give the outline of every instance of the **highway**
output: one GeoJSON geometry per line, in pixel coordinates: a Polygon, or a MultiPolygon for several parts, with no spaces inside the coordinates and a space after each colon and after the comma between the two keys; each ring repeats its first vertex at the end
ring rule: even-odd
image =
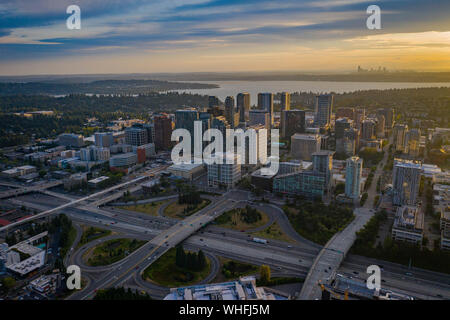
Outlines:
{"type": "MultiPolygon", "coordinates": [[[[153,176],[159,172],[167,168],[167,166],[163,166],[155,169],[150,170],[136,178],[129,181],[125,182],[119,184],[88,196],[73,200],[59,206],[40,213],[12,223],[7,225],[0,228],[0,232],[4,231],[10,228],[41,218],[45,217],[58,212],[66,208],[78,205],[83,202],[97,198],[97,197],[106,195],[111,192],[118,190],[115,194],[107,196],[107,197],[100,200],[103,204],[107,202],[107,200],[119,195],[122,196],[123,192],[122,188],[126,188],[130,185],[135,185],[139,182],[141,182],[151,176],[153,176]]],[[[33,187],[35,191],[39,191],[37,187],[33,187]]],[[[58,181],[59,184],[63,182],[58,181]]]]}
{"type": "Polygon", "coordinates": [[[384,148],[385,152],[382,161],[377,167],[371,184],[367,192],[368,197],[363,207],[355,208],[354,213],[355,219],[341,231],[335,234],[322,249],[313,264],[308,274],[300,294],[298,298],[302,300],[312,300],[321,298],[321,291],[318,283],[330,284],[342,262],[356,239],[356,233],[363,228],[373,215],[375,210],[372,209],[375,196],[377,195],[376,186],[378,179],[383,173],[383,169],[388,157],[388,150],[390,142],[384,148]]]}

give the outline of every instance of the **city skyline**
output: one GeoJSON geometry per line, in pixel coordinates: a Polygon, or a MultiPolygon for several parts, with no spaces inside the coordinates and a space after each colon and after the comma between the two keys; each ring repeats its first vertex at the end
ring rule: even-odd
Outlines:
{"type": "Polygon", "coordinates": [[[327,1],[258,1],[257,7],[254,0],[239,1],[199,0],[153,2],[137,0],[121,1],[63,1],[41,0],[32,2],[7,0],[0,4],[0,37],[0,75],[124,73],[169,72],[300,71],[327,71],[334,72],[356,70],[357,64],[367,68],[386,67],[391,70],[409,69],[435,71],[450,71],[450,23],[448,17],[449,3],[441,0],[433,3],[424,3],[416,0],[380,1],[373,3],[363,0],[327,1]],[[381,9],[381,30],[370,30],[366,28],[367,6],[377,4],[381,9]],[[77,4],[81,10],[81,30],[68,30],[66,26],[67,6],[77,4]]]}

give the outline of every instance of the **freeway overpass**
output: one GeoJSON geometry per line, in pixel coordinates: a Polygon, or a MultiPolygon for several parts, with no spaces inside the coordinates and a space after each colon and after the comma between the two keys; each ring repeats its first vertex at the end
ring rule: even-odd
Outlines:
{"type": "Polygon", "coordinates": [[[130,255],[131,259],[127,259],[121,269],[115,269],[94,283],[84,290],[74,293],[69,299],[73,300],[88,299],[92,297],[97,290],[107,287],[112,287],[120,284],[132,277],[139,268],[141,273],[152,263],[173,247],[195,233],[201,228],[218,217],[223,213],[233,208],[236,202],[226,197],[226,193],[221,199],[209,205],[205,208],[170,227],[159,234],[130,255]]]}
{"type": "MultiPolygon", "coordinates": [[[[66,203],[54,208],[44,211],[40,213],[21,220],[12,223],[0,228],[0,232],[5,231],[9,229],[28,222],[38,219],[46,217],[59,212],[63,209],[70,207],[77,206],[81,204],[86,201],[94,199],[100,196],[108,195],[108,194],[117,190],[116,194],[123,195],[121,189],[137,183],[142,182],[146,179],[153,176],[167,167],[163,166],[158,168],[150,170],[146,172],[142,175],[136,178],[126,182],[121,183],[112,187],[106,189],[82,198],[71,200],[70,202],[66,203]]],[[[39,188],[33,186],[34,189],[27,192],[39,191],[39,188]]],[[[110,199],[110,196],[107,196],[106,199],[110,199]]],[[[56,181],[52,183],[58,183],[56,181]]]]}
{"type": "Polygon", "coordinates": [[[370,219],[373,213],[371,213],[369,209],[363,208],[359,208],[355,210],[355,219],[343,230],[335,234],[322,249],[313,264],[304,283],[302,290],[298,298],[301,300],[313,300],[321,297],[321,291],[318,285],[319,282],[326,283],[332,280],[337,271],[356,238],[356,232],[360,230],[370,219]]]}
{"type": "Polygon", "coordinates": [[[61,180],[54,180],[56,181],[51,181],[47,183],[40,184],[27,187],[23,187],[15,189],[8,190],[0,192],[0,199],[3,199],[17,196],[33,192],[39,192],[62,184],[64,182],[61,180]]]}

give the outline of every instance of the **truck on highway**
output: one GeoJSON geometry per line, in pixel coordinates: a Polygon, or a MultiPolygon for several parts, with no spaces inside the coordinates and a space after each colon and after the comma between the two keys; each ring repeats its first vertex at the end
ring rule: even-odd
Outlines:
{"type": "Polygon", "coordinates": [[[268,242],[267,240],[259,238],[254,237],[253,239],[252,237],[252,241],[257,242],[255,243],[267,244],[268,242]]]}

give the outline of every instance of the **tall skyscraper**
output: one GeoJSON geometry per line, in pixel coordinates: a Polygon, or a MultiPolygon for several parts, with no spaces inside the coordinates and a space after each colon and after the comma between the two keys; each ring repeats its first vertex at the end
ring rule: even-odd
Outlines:
{"type": "Polygon", "coordinates": [[[390,108],[379,108],[381,109],[377,109],[377,114],[383,115],[385,119],[385,129],[390,129],[393,127],[394,123],[394,109],[390,108]]]}
{"type": "Polygon", "coordinates": [[[365,108],[357,108],[354,113],[354,125],[356,129],[361,130],[362,121],[364,120],[366,116],[365,112],[365,108]]]}
{"type": "Polygon", "coordinates": [[[393,129],[393,138],[395,149],[396,151],[405,152],[406,148],[406,135],[408,130],[408,126],[405,124],[396,124],[393,129]]]}
{"type": "Polygon", "coordinates": [[[249,120],[250,100],[250,94],[246,92],[244,93],[239,93],[237,96],[237,107],[239,114],[239,122],[245,122],[249,120]]]}
{"type": "Polygon", "coordinates": [[[343,154],[345,153],[344,136],[346,130],[352,128],[353,126],[353,120],[352,120],[348,118],[340,118],[335,121],[335,130],[336,148],[336,152],[339,154],[343,154]]]}
{"type": "Polygon", "coordinates": [[[280,102],[281,107],[281,111],[286,111],[290,110],[290,104],[291,100],[290,97],[290,93],[286,92],[282,92],[281,95],[281,104],[280,102]]]}
{"type": "Polygon", "coordinates": [[[415,205],[418,193],[420,181],[420,174],[422,170],[422,167],[420,163],[415,161],[399,159],[394,159],[393,178],[393,204],[398,206],[405,205],[415,205]]]}
{"type": "Polygon", "coordinates": [[[365,140],[372,140],[376,138],[376,123],[374,120],[370,119],[365,119],[367,120],[363,120],[361,128],[361,138],[365,140]]]}
{"type": "Polygon", "coordinates": [[[311,161],[312,159],[312,154],[320,151],[321,147],[321,138],[319,135],[309,134],[294,134],[291,138],[291,156],[298,160],[302,160],[311,161]]]}
{"type": "Polygon", "coordinates": [[[272,126],[274,117],[273,104],[273,94],[271,93],[259,93],[258,96],[258,108],[265,111],[269,112],[270,118],[270,123],[272,126]]]}
{"type": "Polygon", "coordinates": [[[318,126],[322,127],[326,127],[330,125],[333,105],[334,96],[332,94],[329,94],[325,95],[320,95],[316,96],[315,113],[315,124],[318,126]]]}
{"type": "Polygon", "coordinates": [[[289,139],[293,134],[298,133],[305,133],[306,127],[306,119],[304,110],[282,110],[281,113],[281,137],[284,139],[289,139]]]}
{"type": "Polygon", "coordinates": [[[377,138],[384,138],[385,136],[385,126],[386,128],[385,121],[385,117],[383,114],[377,113],[376,118],[377,122],[376,127],[376,134],[377,138]]]}
{"type": "Polygon", "coordinates": [[[345,191],[345,195],[349,198],[356,200],[358,200],[360,196],[361,192],[361,180],[363,164],[363,159],[356,156],[352,156],[346,160],[346,168],[345,191]]]}
{"type": "Polygon", "coordinates": [[[334,151],[322,150],[321,151],[313,153],[312,156],[313,167],[313,171],[325,174],[326,178],[326,183],[329,188],[329,186],[331,181],[332,171],[332,166],[334,151]]]}
{"type": "Polygon", "coordinates": [[[231,126],[232,128],[236,128],[238,126],[239,122],[239,114],[236,109],[235,106],[235,102],[234,97],[230,96],[227,96],[225,102],[225,116],[228,122],[231,126]]]}
{"type": "Polygon", "coordinates": [[[153,117],[154,124],[155,138],[154,144],[155,142],[155,148],[159,150],[168,150],[172,144],[171,140],[172,130],[172,121],[167,114],[162,114],[153,117]]]}

